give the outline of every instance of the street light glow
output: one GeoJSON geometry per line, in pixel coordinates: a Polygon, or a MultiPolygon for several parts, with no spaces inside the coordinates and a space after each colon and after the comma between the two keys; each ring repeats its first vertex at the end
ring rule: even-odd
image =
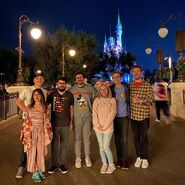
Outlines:
{"type": "Polygon", "coordinates": [[[74,55],[75,57],[76,51],[74,49],[70,49],[69,51],[69,55],[73,57],[74,55]]]}
{"type": "Polygon", "coordinates": [[[83,67],[84,69],[88,67],[87,66],[86,64],[83,64],[83,67]]]}
{"type": "Polygon", "coordinates": [[[40,38],[41,34],[41,30],[38,28],[32,28],[30,32],[32,37],[36,40],[40,38]]]}

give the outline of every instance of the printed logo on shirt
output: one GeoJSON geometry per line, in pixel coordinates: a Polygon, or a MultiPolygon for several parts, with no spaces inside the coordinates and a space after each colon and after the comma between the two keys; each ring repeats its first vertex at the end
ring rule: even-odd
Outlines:
{"type": "Polygon", "coordinates": [[[87,101],[85,97],[82,97],[81,93],[77,98],[77,102],[79,106],[79,109],[84,110],[88,108],[87,105],[87,101]]]}
{"type": "Polygon", "coordinates": [[[123,92],[121,93],[116,95],[116,99],[119,100],[120,100],[126,97],[126,96],[125,92],[123,92]]]}
{"type": "Polygon", "coordinates": [[[65,99],[68,99],[64,97],[54,97],[53,100],[53,111],[56,112],[62,112],[64,109],[64,105],[65,99]]]}

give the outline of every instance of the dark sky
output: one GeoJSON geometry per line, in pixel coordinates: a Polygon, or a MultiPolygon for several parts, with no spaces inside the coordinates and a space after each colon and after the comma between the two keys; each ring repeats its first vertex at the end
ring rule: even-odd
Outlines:
{"type": "MultiPolygon", "coordinates": [[[[146,69],[153,69],[158,67],[156,60],[156,56],[155,52],[158,44],[164,49],[167,54],[171,54],[175,62],[178,56],[175,50],[175,30],[179,29],[178,21],[168,21],[169,31],[167,38],[162,39],[158,36],[157,31],[160,24],[160,20],[167,22],[168,17],[172,14],[176,16],[180,14],[181,18],[180,21],[183,29],[185,29],[185,0],[157,0],[153,1],[139,0],[63,0],[14,0],[5,0],[1,2],[0,11],[0,46],[13,49],[18,46],[18,19],[23,14],[27,15],[33,22],[38,21],[43,28],[46,35],[56,31],[61,25],[65,25],[68,28],[78,30],[82,29],[88,33],[94,34],[99,42],[99,49],[103,49],[104,34],[109,35],[110,24],[112,28],[112,34],[114,34],[115,28],[117,21],[117,13],[119,7],[120,16],[123,28],[123,32],[122,41],[126,44],[127,50],[136,56],[136,62],[141,65],[146,69]],[[154,40],[159,40],[152,44],[153,48],[153,52],[150,56],[146,55],[145,50],[146,46],[154,40]]],[[[22,27],[23,37],[22,46],[26,54],[29,53],[32,42],[28,35],[27,30],[28,25],[24,24],[22,27]]]]}

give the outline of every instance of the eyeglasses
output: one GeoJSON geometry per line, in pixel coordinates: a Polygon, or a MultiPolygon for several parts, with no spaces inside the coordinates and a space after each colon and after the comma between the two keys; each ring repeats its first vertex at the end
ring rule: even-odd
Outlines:
{"type": "Polygon", "coordinates": [[[66,85],[66,83],[64,82],[61,82],[57,83],[57,85],[66,85]]]}

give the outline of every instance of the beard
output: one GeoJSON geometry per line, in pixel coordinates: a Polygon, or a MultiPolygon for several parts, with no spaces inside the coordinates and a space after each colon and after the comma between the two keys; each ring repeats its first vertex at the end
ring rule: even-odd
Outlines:
{"type": "Polygon", "coordinates": [[[65,90],[65,88],[61,89],[57,89],[61,92],[64,92],[65,90]]]}

